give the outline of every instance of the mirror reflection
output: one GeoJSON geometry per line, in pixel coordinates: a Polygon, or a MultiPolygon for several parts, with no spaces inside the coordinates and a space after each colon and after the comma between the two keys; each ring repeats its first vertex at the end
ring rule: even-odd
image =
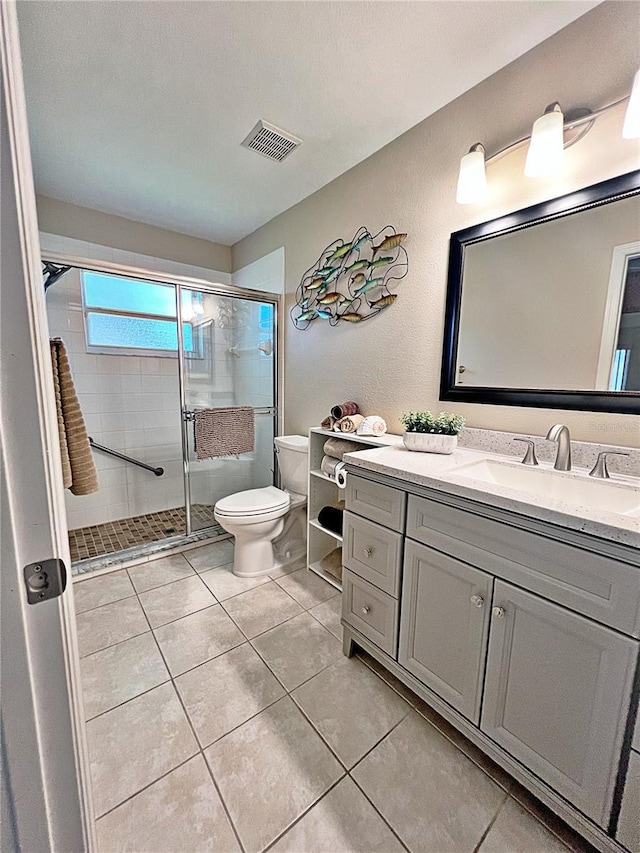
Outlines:
{"type": "Polygon", "coordinates": [[[464,248],[461,307],[456,369],[456,387],[484,387],[514,389],[640,392],[640,195],[635,195],[472,243],[464,248]]]}

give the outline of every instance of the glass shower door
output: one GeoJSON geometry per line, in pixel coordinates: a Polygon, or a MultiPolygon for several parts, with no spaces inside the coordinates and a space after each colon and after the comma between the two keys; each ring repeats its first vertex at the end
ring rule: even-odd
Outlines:
{"type": "Polygon", "coordinates": [[[274,480],[274,458],[273,443],[276,421],[276,303],[219,294],[180,286],[179,296],[183,328],[181,355],[184,459],[188,533],[214,525],[213,508],[218,499],[238,491],[270,485],[274,480]],[[195,446],[193,417],[196,410],[249,405],[254,411],[254,450],[240,454],[197,459],[195,446]]]}

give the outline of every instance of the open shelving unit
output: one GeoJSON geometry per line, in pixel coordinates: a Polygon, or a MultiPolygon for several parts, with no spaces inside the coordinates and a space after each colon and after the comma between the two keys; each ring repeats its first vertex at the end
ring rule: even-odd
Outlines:
{"type": "Polygon", "coordinates": [[[309,471],[307,515],[307,564],[309,569],[320,576],[335,587],[341,589],[341,582],[321,568],[320,561],[333,550],[342,545],[342,536],[326,529],[318,522],[318,514],[323,507],[329,505],[334,506],[346,496],[346,490],[339,488],[334,480],[321,471],[321,462],[324,455],[324,443],[331,437],[341,438],[361,445],[361,450],[384,446],[398,446],[402,444],[401,436],[388,434],[378,437],[339,433],[317,427],[309,431],[309,471]]]}

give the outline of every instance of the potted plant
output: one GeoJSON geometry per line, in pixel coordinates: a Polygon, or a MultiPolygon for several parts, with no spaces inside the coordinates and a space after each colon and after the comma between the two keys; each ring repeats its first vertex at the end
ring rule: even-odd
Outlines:
{"type": "Polygon", "coordinates": [[[406,430],[403,435],[403,443],[408,450],[444,454],[451,454],[457,445],[457,435],[464,428],[465,420],[462,416],[450,413],[442,412],[436,417],[429,411],[422,412],[410,412],[402,415],[400,419],[406,430]]]}

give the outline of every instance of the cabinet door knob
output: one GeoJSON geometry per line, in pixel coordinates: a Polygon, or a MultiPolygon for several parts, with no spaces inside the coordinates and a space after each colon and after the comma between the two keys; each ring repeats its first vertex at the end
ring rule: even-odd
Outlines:
{"type": "Polygon", "coordinates": [[[364,549],[364,556],[367,558],[371,557],[373,552],[373,549],[368,547],[364,549]]]}
{"type": "Polygon", "coordinates": [[[506,612],[504,608],[500,606],[497,606],[493,608],[492,612],[495,618],[502,619],[505,617],[506,612]]]}
{"type": "Polygon", "coordinates": [[[367,605],[361,608],[363,614],[366,615],[370,613],[371,609],[371,607],[367,605]]]}
{"type": "Polygon", "coordinates": [[[484,605],[484,599],[482,595],[478,594],[473,594],[470,599],[471,602],[475,607],[480,608],[484,605]]]}

